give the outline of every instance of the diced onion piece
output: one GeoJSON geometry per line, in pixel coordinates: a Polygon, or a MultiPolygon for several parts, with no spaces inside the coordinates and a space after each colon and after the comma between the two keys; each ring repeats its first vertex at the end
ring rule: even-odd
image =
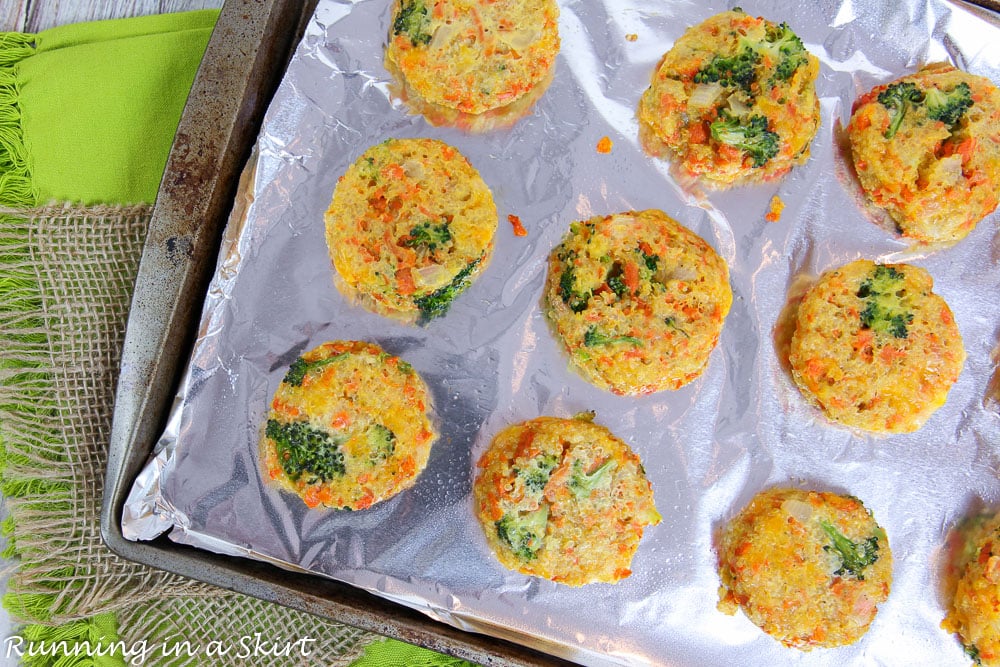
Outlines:
{"type": "Polygon", "coordinates": [[[662,277],[662,281],[670,280],[687,281],[695,280],[698,276],[697,270],[690,267],[682,266],[676,266],[662,277]]]}
{"type": "Polygon", "coordinates": [[[435,30],[429,45],[429,49],[441,49],[449,43],[457,31],[457,27],[451,24],[445,23],[441,23],[435,30]]]}
{"type": "Polygon", "coordinates": [[[959,153],[943,158],[934,163],[927,174],[927,180],[939,182],[943,185],[949,185],[953,186],[963,182],[962,157],[959,153]]]}
{"type": "Polygon", "coordinates": [[[751,109],[739,96],[734,94],[728,98],[728,106],[730,111],[733,116],[740,117],[746,116],[750,113],[751,109]]]}
{"type": "Polygon", "coordinates": [[[417,284],[423,287],[434,286],[439,286],[448,282],[448,276],[447,271],[443,266],[436,264],[430,264],[430,265],[415,269],[417,284]]]}
{"type": "Polygon", "coordinates": [[[712,107],[723,92],[723,86],[717,82],[716,83],[700,84],[696,84],[689,97],[688,102],[688,108],[705,109],[712,107]]]}
{"type": "Polygon", "coordinates": [[[538,29],[520,29],[515,31],[510,36],[502,36],[501,40],[516,51],[522,51],[536,42],[540,36],[538,29]]]}
{"type": "Polygon", "coordinates": [[[789,498],[782,503],[782,509],[783,511],[803,524],[809,521],[813,513],[813,509],[810,504],[801,500],[794,498],[789,498]]]}
{"type": "Polygon", "coordinates": [[[423,165],[419,162],[414,160],[406,160],[402,166],[404,171],[407,176],[415,180],[421,180],[425,174],[423,165]]]}

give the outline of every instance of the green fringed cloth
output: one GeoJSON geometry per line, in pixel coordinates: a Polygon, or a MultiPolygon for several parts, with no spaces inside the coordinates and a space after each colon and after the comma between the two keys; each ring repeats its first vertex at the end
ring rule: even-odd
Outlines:
{"type": "Polygon", "coordinates": [[[5,33],[0,39],[0,172],[0,203],[24,206],[51,202],[135,204],[153,202],[182,109],[218,13],[208,10],[62,26],[35,34],[5,33]]]}

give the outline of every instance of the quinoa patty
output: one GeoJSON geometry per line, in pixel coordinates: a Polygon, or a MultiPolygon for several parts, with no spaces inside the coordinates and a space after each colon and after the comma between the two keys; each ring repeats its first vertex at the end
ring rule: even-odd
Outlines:
{"type": "Polygon", "coordinates": [[[591,412],[569,419],[541,417],[507,427],[497,435],[478,463],[480,471],[473,488],[475,509],[489,545],[504,567],[572,586],[596,582],[615,582],[631,574],[630,566],[645,526],[658,524],[662,520],[653,503],[653,492],[638,457],[605,427],[593,423],[591,412]]]}
{"type": "Polygon", "coordinates": [[[859,499],[835,494],[781,488],[762,491],[724,529],[718,549],[719,571],[721,580],[719,610],[734,615],[739,607],[754,624],[785,645],[807,651],[817,647],[833,647],[853,643],[866,632],[880,605],[887,599],[891,587],[892,557],[886,535],[859,499]]]}
{"type": "Polygon", "coordinates": [[[490,260],[498,214],[490,191],[469,161],[450,145],[432,139],[391,139],[366,150],[339,180],[330,206],[325,216],[327,245],[343,292],[373,311],[410,321],[425,320],[445,314],[452,300],[472,283],[490,260]]]}
{"type": "Polygon", "coordinates": [[[778,25],[736,9],[718,14],[687,30],[663,57],[639,103],[640,138],[650,155],[673,158],[685,172],[717,187],[778,179],[809,157],[809,147],[820,123],[819,104],[814,85],[820,64],[786,23],[778,25]]]}
{"type": "Polygon", "coordinates": [[[550,81],[560,44],[558,29],[559,8],[554,0],[395,0],[386,55],[386,67],[404,84],[408,104],[434,122],[474,122],[475,117],[486,115],[495,119],[521,116],[545,89],[550,81]]]}
{"type": "Polygon", "coordinates": [[[966,653],[978,664],[988,667],[1000,667],[1000,514],[976,516],[957,532],[962,539],[951,566],[955,568],[958,579],[955,583],[954,594],[942,626],[945,630],[958,634],[966,653]]]}
{"type": "Polygon", "coordinates": [[[996,209],[1000,190],[1000,90],[987,79],[964,72],[945,64],[934,64],[888,84],[878,86],[855,102],[852,117],[847,129],[856,173],[868,199],[887,212],[905,237],[924,243],[950,245],[967,236],[981,219],[996,209]]]}
{"type": "Polygon", "coordinates": [[[430,404],[426,385],[408,363],[383,351],[378,345],[359,341],[332,341],[310,350],[294,361],[275,392],[261,442],[262,462],[267,479],[300,496],[307,505],[359,510],[390,497],[411,486],[426,465],[436,433],[428,417],[430,404]]]}
{"type": "Polygon", "coordinates": [[[879,265],[867,260],[858,260],[824,274],[803,298],[799,306],[789,356],[793,378],[805,396],[835,422],[876,433],[902,433],[916,431],[945,401],[948,393],[961,371],[965,357],[961,336],[947,303],[932,291],[933,279],[923,268],[903,264],[879,265]]]}
{"type": "Polygon", "coordinates": [[[594,384],[618,394],[633,395],[678,388],[701,375],[717,342],[732,301],[726,262],[701,238],[658,210],[622,213],[573,223],[568,234],[550,255],[543,307],[575,366],[594,384]]]}

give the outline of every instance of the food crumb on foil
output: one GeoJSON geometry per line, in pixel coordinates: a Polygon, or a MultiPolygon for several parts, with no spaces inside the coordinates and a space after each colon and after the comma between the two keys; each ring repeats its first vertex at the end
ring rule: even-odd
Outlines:
{"type": "Polygon", "coordinates": [[[510,213],[507,217],[512,227],[514,235],[520,237],[524,237],[528,235],[528,232],[519,216],[510,213]]]}
{"type": "Polygon", "coordinates": [[[780,221],[785,205],[784,201],[778,195],[774,195],[771,199],[767,213],[765,215],[765,219],[769,222],[776,222],[780,221]]]}

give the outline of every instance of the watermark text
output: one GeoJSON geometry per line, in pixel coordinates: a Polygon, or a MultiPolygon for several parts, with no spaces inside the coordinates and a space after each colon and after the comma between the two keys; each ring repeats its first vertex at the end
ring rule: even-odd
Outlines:
{"type": "Polygon", "coordinates": [[[309,657],[315,647],[315,638],[305,637],[293,640],[268,638],[259,632],[229,640],[212,640],[203,644],[181,639],[158,642],[140,640],[129,643],[122,640],[110,642],[84,640],[30,641],[17,634],[4,639],[4,652],[6,658],[82,656],[90,657],[119,656],[131,665],[144,665],[150,660],[161,657],[225,657],[237,659],[298,656],[309,657]]]}

